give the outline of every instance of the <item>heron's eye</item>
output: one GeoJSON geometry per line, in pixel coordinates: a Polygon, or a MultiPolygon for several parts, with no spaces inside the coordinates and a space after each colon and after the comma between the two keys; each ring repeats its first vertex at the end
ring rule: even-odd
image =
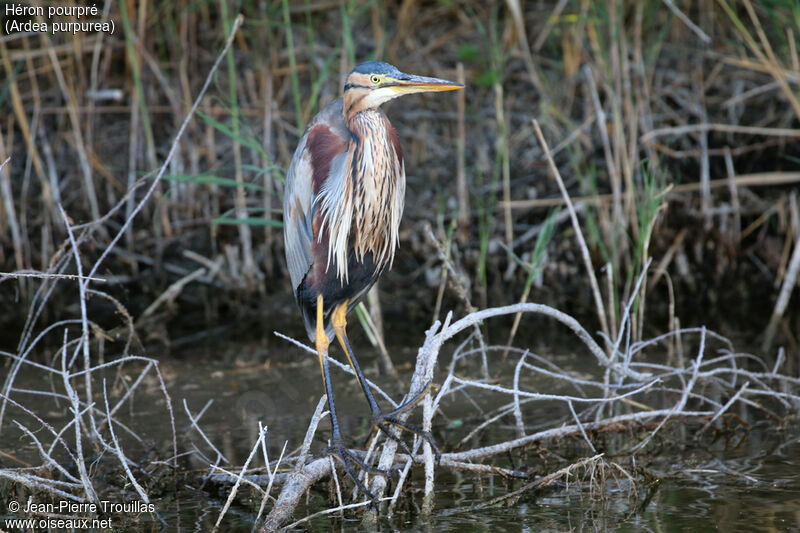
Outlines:
{"type": "Polygon", "coordinates": [[[377,75],[372,75],[370,79],[371,82],[375,85],[379,84],[381,80],[381,78],[377,75]]]}

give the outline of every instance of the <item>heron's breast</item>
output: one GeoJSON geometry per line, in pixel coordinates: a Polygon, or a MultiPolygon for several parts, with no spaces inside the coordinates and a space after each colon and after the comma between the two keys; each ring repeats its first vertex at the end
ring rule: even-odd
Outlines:
{"type": "Polygon", "coordinates": [[[354,204],[355,211],[353,219],[353,247],[357,256],[363,257],[367,252],[371,252],[379,263],[390,262],[397,244],[402,210],[405,177],[401,157],[396,151],[386,128],[380,128],[377,135],[362,140],[357,146],[354,171],[354,179],[357,198],[354,204]]]}
{"type": "Polygon", "coordinates": [[[368,255],[380,270],[391,263],[398,241],[400,219],[402,214],[405,179],[401,152],[396,132],[382,113],[372,110],[358,113],[348,126],[352,135],[346,150],[331,160],[326,177],[319,190],[317,201],[322,222],[319,227],[320,234],[327,232],[326,272],[333,271],[340,280],[346,281],[352,261],[363,263],[368,255]]]}

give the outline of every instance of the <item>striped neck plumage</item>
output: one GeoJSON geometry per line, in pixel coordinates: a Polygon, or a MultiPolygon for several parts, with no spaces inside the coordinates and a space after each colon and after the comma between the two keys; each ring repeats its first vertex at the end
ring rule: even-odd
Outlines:
{"type": "Polygon", "coordinates": [[[329,230],[328,269],[334,267],[339,278],[346,283],[348,279],[348,262],[350,253],[355,254],[355,258],[362,263],[370,253],[374,262],[379,269],[391,265],[399,239],[399,225],[402,214],[405,189],[405,178],[401,151],[396,132],[380,110],[368,109],[354,114],[345,121],[353,137],[343,169],[341,184],[329,179],[322,191],[322,205],[325,224],[329,230]]]}

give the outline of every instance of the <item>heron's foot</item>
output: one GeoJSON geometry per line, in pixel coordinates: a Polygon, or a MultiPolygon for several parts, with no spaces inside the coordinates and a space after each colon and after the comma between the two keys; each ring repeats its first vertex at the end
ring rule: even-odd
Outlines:
{"type": "Polygon", "coordinates": [[[414,457],[413,453],[406,443],[392,432],[388,428],[394,426],[417,435],[429,443],[435,456],[437,463],[441,461],[441,454],[430,432],[421,429],[398,419],[399,415],[405,413],[415,407],[429,392],[438,390],[438,385],[430,383],[424,387],[420,393],[391,411],[385,413],[381,411],[373,412],[372,419],[373,432],[370,435],[369,440],[374,436],[376,430],[383,433],[389,438],[397,442],[410,457],[414,457]]]}
{"type": "Polygon", "coordinates": [[[334,440],[334,442],[324,450],[321,455],[326,456],[332,456],[340,462],[349,476],[353,479],[360,491],[370,499],[374,505],[377,501],[375,495],[369,490],[356,473],[355,466],[366,472],[384,477],[391,483],[391,477],[390,472],[368,465],[356,454],[344,446],[340,438],[334,440]]]}

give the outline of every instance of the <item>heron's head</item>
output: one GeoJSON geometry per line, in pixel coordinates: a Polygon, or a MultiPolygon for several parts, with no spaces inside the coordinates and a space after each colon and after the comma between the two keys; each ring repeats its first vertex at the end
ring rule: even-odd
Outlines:
{"type": "Polygon", "coordinates": [[[345,83],[343,96],[345,113],[350,115],[363,110],[376,108],[385,102],[403,95],[412,93],[448,91],[462,89],[464,85],[441,79],[414,75],[404,73],[388,63],[373,60],[364,62],[355,67],[348,76],[345,83]]]}

